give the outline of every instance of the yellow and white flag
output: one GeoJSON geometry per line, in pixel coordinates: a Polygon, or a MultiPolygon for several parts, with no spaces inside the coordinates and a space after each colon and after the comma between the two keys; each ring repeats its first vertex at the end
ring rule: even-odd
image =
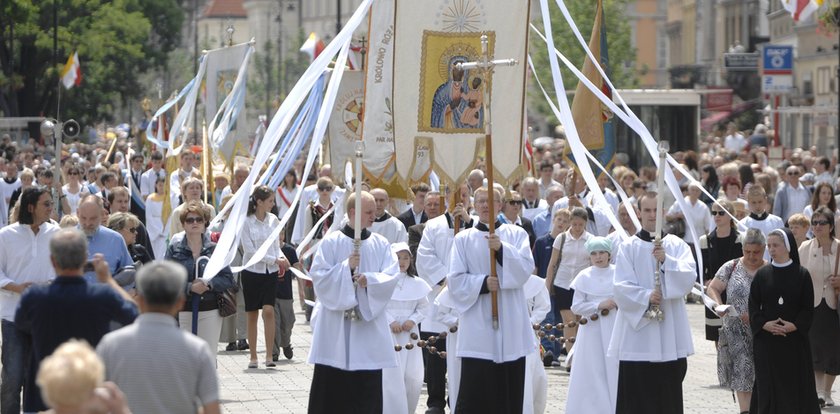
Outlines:
{"type": "Polygon", "coordinates": [[[68,59],[64,67],[61,72],[61,81],[67,90],[68,89],[81,84],[82,78],[82,74],[77,51],[76,53],[75,51],[68,59]]]}

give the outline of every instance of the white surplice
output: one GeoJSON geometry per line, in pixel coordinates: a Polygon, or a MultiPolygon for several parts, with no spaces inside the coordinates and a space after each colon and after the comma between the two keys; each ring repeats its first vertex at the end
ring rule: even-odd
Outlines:
{"type": "Polygon", "coordinates": [[[446,357],[448,398],[450,409],[450,414],[456,412],[456,404],[458,397],[461,374],[461,359],[457,357],[454,351],[458,346],[458,331],[452,333],[450,328],[457,328],[459,323],[459,316],[457,311],[453,308],[454,304],[449,291],[449,287],[444,287],[432,305],[432,318],[438,323],[446,327],[446,331],[450,332],[446,335],[446,349],[449,350],[446,357]]]}
{"type": "MultiPolygon", "coordinates": [[[[545,410],[547,399],[547,376],[540,355],[540,344],[536,343],[532,352],[526,356],[526,367],[523,406],[523,414],[542,414],[545,410]]],[[[546,288],[544,279],[532,274],[524,286],[524,293],[527,301],[531,325],[540,324],[545,318],[551,308],[549,292],[546,288]]]]}
{"type": "Polygon", "coordinates": [[[382,379],[383,385],[383,413],[414,413],[418,404],[424,377],[424,368],[421,349],[417,346],[410,349],[405,347],[408,343],[416,344],[411,338],[412,333],[419,337],[418,325],[424,318],[430,308],[427,296],[431,290],[427,283],[421,279],[401,272],[396,276],[397,284],[391,299],[386,308],[386,313],[389,325],[393,322],[403,324],[410,319],[416,325],[408,332],[392,333],[393,345],[402,345],[402,350],[397,352],[398,366],[383,369],[382,379]]]}
{"type": "MultiPolygon", "coordinates": [[[[426,222],[417,250],[416,265],[418,275],[434,288],[429,297],[430,303],[434,303],[441,290],[439,283],[446,278],[451,258],[451,249],[454,238],[454,231],[452,219],[449,213],[445,213],[426,222]]],[[[439,333],[448,329],[448,327],[440,323],[432,315],[428,315],[422,326],[423,332],[439,333]]],[[[446,349],[454,351],[454,347],[446,349]]]]}
{"type": "Polygon", "coordinates": [[[593,266],[581,271],[572,284],[575,293],[571,310],[577,315],[588,318],[595,313],[599,318],[579,327],[575,344],[575,360],[571,371],[566,408],[567,413],[615,413],[618,377],[618,358],[608,357],[607,353],[617,315],[614,309],[606,316],[601,315],[598,307],[601,302],[613,298],[613,279],[615,272],[615,265],[610,265],[604,269],[593,266]]]}
{"type": "Polygon", "coordinates": [[[360,370],[374,370],[398,366],[385,309],[397,284],[395,276],[399,270],[396,255],[391,252],[388,242],[381,236],[364,231],[360,249],[360,264],[358,273],[366,276],[367,288],[354,285],[347,259],[353,251],[352,229],[346,227],[341,231],[333,232],[324,237],[314,257],[310,272],[317,300],[312,322],[313,335],[309,363],[326,365],[347,371],[360,370]],[[359,320],[345,319],[345,311],[356,308],[359,320]]]}
{"type": "Polygon", "coordinates": [[[654,290],[655,259],[652,254],[653,243],[640,239],[639,235],[635,235],[619,245],[615,266],[617,270],[614,277],[614,298],[618,306],[618,316],[611,339],[608,354],[622,361],[638,361],[665,362],[685,358],[694,352],[693,345],[684,298],[690,291],[697,277],[695,261],[687,244],[682,239],[668,234],[661,240],[667,257],[662,265],[661,289],[662,299],[660,307],[664,315],[663,321],[653,321],[643,316],[648,307],[650,297],[654,290]]]}
{"type": "Polygon", "coordinates": [[[377,218],[371,226],[370,230],[374,233],[379,234],[386,238],[389,242],[393,244],[401,242],[408,243],[408,238],[407,231],[403,223],[396,218],[385,212],[382,217],[377,218]]]}
{"type": "Polygon", "coordinates": [[[486,277],[490,274],[490,256],[485,228],[484,223],[462,231],[455,236],[447,279],[454,308],[460,315],[459,331],[461,335],[455,352],[457,356],[488,360],[498,363],[514,361],[533,351],[536,340],[529,321],[528,308],[523,289],[534,268],[528,235],[523,229],[515,225],[503,224],[495,228],[502,245],[497,254],[497,272],[500,288],[498,292],[498,329],[493,329],[490,293],[480,293],[486,277]]]}

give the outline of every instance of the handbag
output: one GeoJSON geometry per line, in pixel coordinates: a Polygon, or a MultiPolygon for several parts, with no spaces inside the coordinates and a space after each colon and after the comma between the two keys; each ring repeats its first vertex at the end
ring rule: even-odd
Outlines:
{"type": "Polygon", "coordinates": [[[237,294],[239,290],[238,284],[230,288],[217,293],[218,310],[221,317],[228,317],[237,313],[237,294]]]}

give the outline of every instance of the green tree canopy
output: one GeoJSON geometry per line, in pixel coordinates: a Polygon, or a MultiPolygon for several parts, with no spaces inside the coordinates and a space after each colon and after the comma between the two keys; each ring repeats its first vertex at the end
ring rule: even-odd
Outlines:
{"type": "Polygon", "coordinates": [[[83,124],[112,119],[114,106],[140,95],[139,74],[165,65],[167,55],[177,44],[184,14],[175,0],[5,0],[0,7],[0,111],[6,116],[55,116],[55,105],[59,72],[71,53],[78,52],[83,74],[82,85],[68,90],[62,89],[61,118],[76,118],[83,124]],[[53,11],[58,10],[58,38],[57,65],[53,64],[53,11]]]}
{"type": "MultiPolygon", "coordinates": [[[[631,88],[639,85],[638,74],[635,67],[636,49],[631,46],[631,28],[627,19],[628,0],[603,0],[605,16],[604,23],[607,33],[610,79],[617,88],[631,88]]],[[[584,66],[585,53],[561,12],[553,1],[549,1],[551,22],[555,47],[580,69],[584,66]]],[[[546,43],[532,31],[529,47],[537,75],[553,99],[554,90],[546,43]]],[[[575,0],[564,2],[585,40],[588,44],[594,21],[597,2],[588,0],[575,0]]],[[[557,126],[558,122],[535,82],[530,82],[534,88],[531,92],[531,107],[548,118],[550,123],[557,126]]],[[[574,91],[578,82],[577,77],[560,62],[561,71],[566,90],[574,91]]],[[[543,33],[543,24],[541,16],[532,22],[543,33]]],[[[568,94],[570,104],[574,94],[568,94]]]]}

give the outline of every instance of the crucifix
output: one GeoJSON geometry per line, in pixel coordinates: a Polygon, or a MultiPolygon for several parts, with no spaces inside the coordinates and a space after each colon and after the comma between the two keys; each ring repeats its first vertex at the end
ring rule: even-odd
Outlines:
{"type": "MultiPolygon", "coordinates": [[[[458,68],[464,70],[477,69],[482,75],[483,79],[482,84],[484,119],[486,163],[486,176],[488,189],[487,193],[489,210],[488,228],[490,236],[495,233],[494,188],[494,172],[492,150],[492,132],[491,115],[492,93],[488,86],[488,81],[496,66],[513,66],[518,64],[518,60],[510,59],[491,60],[489,49],[489,43],[487,34],[481,34],[481,45],[482,53],[481,60],[474,62],[457,63],[458,68]]],[[[492,329],[498,329],[499,325],[498,306],[498,292],[491,292],[492,329]]],[[[490,277],[497,277],[495,250],[490,249],[490,277]]]]}

